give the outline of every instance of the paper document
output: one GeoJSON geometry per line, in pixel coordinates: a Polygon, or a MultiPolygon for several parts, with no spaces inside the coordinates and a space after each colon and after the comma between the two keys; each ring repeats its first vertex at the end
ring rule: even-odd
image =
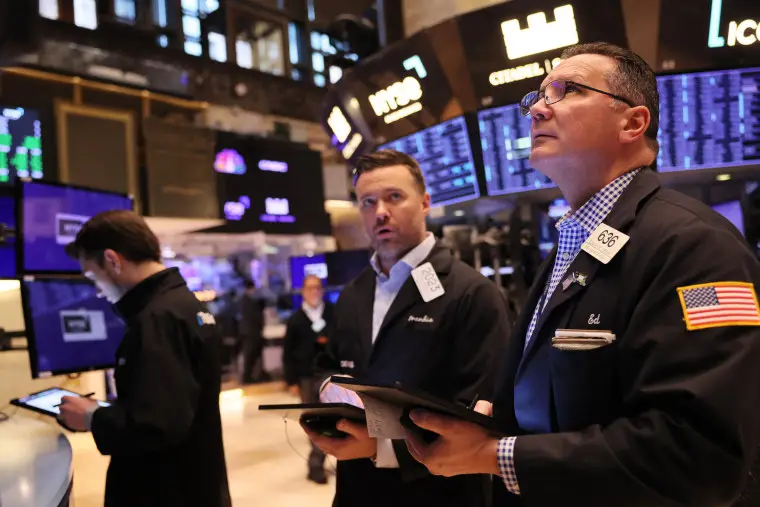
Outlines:
{"type": "Polygon", "coordinates": [[[368,431],[370,437],[375,438],[396,439],[398,440],[407,438],[404,428],[400,423],[400,419],[403,414],[403,409],[399,407],[383,402],[369,396],[357,392],[364,405],[368,431]]]}

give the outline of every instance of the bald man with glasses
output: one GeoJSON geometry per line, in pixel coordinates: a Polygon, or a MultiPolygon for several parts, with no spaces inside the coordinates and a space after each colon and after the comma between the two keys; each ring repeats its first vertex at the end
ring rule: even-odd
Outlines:
{"type": "Polygon", "coordinates": [[[494,400],[480,403],[475,409],[502,421],[506,435],[492,435],[471,424],[425,412],[412,412],[414,423],[441,436],[430,445],[409,434],[407,444],[411,454],[434,474],[448,476],[483,473],[495,475],[495,505],[618,507],[757,505],[757,451],[760,438],[760,318],[756,290],[760,277],[760,264],[737,229],[708,206],[661,186],[653,165],[658,153],[658,93],[654,73],[638,55],[606,43],[573,46],[535,92],[526,95],[520,107],[532,120],[531,164],[556,183],[572,208],[558,223],[559,243],[540,270],[517,325],[494,400]]]}

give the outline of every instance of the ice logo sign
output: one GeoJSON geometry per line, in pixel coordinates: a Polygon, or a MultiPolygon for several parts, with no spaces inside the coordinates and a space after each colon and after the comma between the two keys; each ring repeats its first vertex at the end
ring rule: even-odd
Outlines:
{"type": "Polygon", "coordinates": [[[90,217],[86,216],[60,213],[56,215],[56,243],[59,245],[67,245],[75,240],[78,233],[90,217]]]}
{"type": "Polygon", "coordinates": [[[59,312],[63,339],[64,342],[103,341],[107,339],[107,333],[104,312],[82,309],[80,310],[63,310],[59,312]]]}
{"type": "Polygon", "coordinates": [[[538,12],[527,16],[528,29],[520,29],[520,21],[516,19],[511,19],[503,22],[501,26],[508,58],[512,60],[553,50],[573,45],[579,43],[579,38],[572,5],[568,4],[554,9],[555,22],[548,22],[545,12],[538,12]]]}
{"type": "MultiPolygon", "coordinates": [[[[739,21],[733,20],[728,23],[727,39],[721,35],[721,22],[723,6],[723,0],[712,0],[708,42],[708,47],[713,48],[721,48],[727,45],[732,47],[738,44],[748,46],[760,42],[760,20],[748,19],[739,21]]],[[[757,16],[760,18],[760,8],[757,16]]]]}

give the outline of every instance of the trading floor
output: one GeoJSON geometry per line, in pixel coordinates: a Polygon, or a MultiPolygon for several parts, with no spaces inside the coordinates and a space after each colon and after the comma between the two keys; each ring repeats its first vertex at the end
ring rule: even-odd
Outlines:
{"type": "MultiPolygon", "coordinates": [[[[223,391],[221,399],[221,410],[224,427],[224,436],[232,502],[235,507],[301,507],[307,505],[311,507],[331,506],[334,488],[334,474],[330,474],[329,485],[317,485],[306,480],[307,468],[304,456],[308,456],[309,444],[304,432],[299,427],[288,424],[286,437],[285,424],[280,417],[260,413],[257,409],[260,404],[296,402],[295,398],[286,393],[280,382],[223,391]]],[[[97,450],[90,433],[68,435],[74,451],[74,506],[79,507],[102,507],[108,458],[101,456],[97,450]]],[[[327,463],[328,470],[333,470],[334,460],[327,463]]]]}

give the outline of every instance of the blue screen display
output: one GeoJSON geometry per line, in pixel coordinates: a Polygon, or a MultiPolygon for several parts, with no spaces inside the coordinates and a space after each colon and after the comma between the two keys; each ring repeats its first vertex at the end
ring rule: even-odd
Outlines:
{"type": "Polygon", "coordinates": [[[291,285],[293,289],[300,289],[303,285],[304,278],[308,275],[312,274],[317,276],[324,282],[327,278],[328,274],[325,255],[319,255],[309,256],[299,256],[291,257],[290,260],[291,285]]]}
{"type": "Polygon", "coordinates": [[[65,254],[65,246],[74,240],[78,232],[87,220],[100,212],[117,209],[132,210],[132,200],[122,195],[37,183],[24,182],[22,186],[23,204],[23,218],[21,227],[23,232],[23,267],[26,272],[79,272],[79,264],[65,254]]]}
{"type": "Polygon", "coordinates": [[[479,198],[480,194],[466,121],[464,117],[458,117],[380,146],[379,149],[392,149],[408,154],[417,160],[423,172],[433,207],[442,206],[479,198]]]}
{"type": "Polygon", "coordinates": [[[33,337],[34,343],[30,349],[31,359],[39,375],[55,374],[59,372],[73,372],[113,366],[116,352],[124,334],[124,326],[107,301],[97,296],[97,290],[90,282],[78,280],[34,280],[23,280],[25,295],[25,314],[31,318],[26,323],[28,335],[33,337]]]}
{"type": "Polygon", "coordinates": [[[664,76],[658,77],[658,87],[660,95],[660,131],[658,137],[661,148],[657,162],[659,171],[666,172],[694,169],[727,167],[760,163],[760,68],[664,76]]]}
{"type": "Polygon", "coordinates": [[[531,118],[520,115],[519,105],[510,105],[478,112],[478,120],[484,159],[486,186],[488,195],[493,196],[554,186],[550,179],[531,167],[529,160],[531,148],[531,118]]]}
{"type": "Polygon", "coordinates": [[[0,196],[0,278],[16,278],[16,249],[15,230],[16,226],[15,213],[15,199],[8,196],[0,196]]]}

